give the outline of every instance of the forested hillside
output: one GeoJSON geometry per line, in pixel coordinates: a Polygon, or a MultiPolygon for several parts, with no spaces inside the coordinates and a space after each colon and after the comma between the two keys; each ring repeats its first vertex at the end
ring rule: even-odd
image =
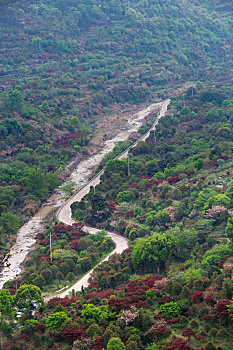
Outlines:
{"type": "Polygon", "coordinates": [[[147,140],[130,149],[128,161],[114,158],[150,127],[146,124],[125,142],[121,142],[101,162],[99,169],[105,167],[100,184],[91,190],[81,201],[72,204],[72,214],[78,223],[68,227],[51,218],[45,231],[38,233],[36,245],[25,261],[23,273],[12,281],[8,281],[0,292],[0,346],[7,350],[54,350],[232,350],[233,338],[233,292],[232,281],[233,259],[233,134],[232,65],[233,61],[232,38],[232,1],[228,0],[7,0],[0,0],[0,265],[3,265],[2,255],[12,245],[21,224],[28,220],[45,200],[63,181],[67,173],[62,171],[70,160],[87,155],[91,139],[101,132],[103,124],[113,115],[120,121],[123,110],[129,111],[133,106],[171,98],[168,114],[160,120],[156,129],[147,140]],[[114,244],[104,230],[111,230],[129,239],[129,248],[120,255],[116,254],[96,268],[91,278],[89,287],[73,294],[72,298],[52,298],[48,303],[44,302],[41,291],[48,293],[71,284],[84,275],[114,248],[114,244]],[[88,236],[83,230],[84,223],[102,229],[98,234],[88,236]],[[175,93],[180,87],[182,95],[175,93]]]}
{"type": "MultiPolygon", "coordinates": [[[[127,103],[139,103],[165,96],[167,89],[174,89],[186,82],[200,80],[204,83],[208,83],[231,79],[232,47],[231,1],[182,1],[178,0],[148,1],[107,1],[41,0],[35,1],[21,0],[13,1],[0,1],[0,33],[2,45],[0,51],[0,87],[1,91],[0,118],[0,181],[1,185],[0,212],[6,216],[1,218],[2,231],[7,234],[9,226],[15,227],[10,231],[15,232],[19,224],[19,218],[25,220],[31,214],[27,207],[33,207],[33,213],[40,203],[60,182],[56,170],[62,167],[73,157],[77,156],[82,148],[88,144],[91,134],[95,130],[101,114],[110,115],[113,107],[117,112],[117,105],[127,103]]],[[[6,240],[2,238],[0,243],[5,247],[6,240]]]]}
{"type": "Polygon", "coordinates": [[[105,238],[104,230],[88,237],[82,230],[82,222],[77,223],[73,226],[55,225],[39,235],[37,249],[28,257],[22,278],[11,281],[4,286],[10,290],[0,292],[0,297],[5,296],[0,305],[6,318],[14,318],[14,310],[20,310],[17,323],[6,326],[6,321],[2,325],[3,333],[7,339],[6,350],[19,350],[22,345],[25,349],[120,350],[231,350],[233,337],[233,290],[232,281],[233,259],[233,174],[232,170],[233,144],[232,122],[233,114],[232,85],[220,88],[204,89],[199,84],[199,89],[189,89],[185,95],[171,98],[169,114],[161,118],[156,130],[146,140],[130,150],[129,170],[126,160],[110,159],[120,151],[120,146],[116,146],[112,154],[108,155],[104,161],[106,168],[99,185],[85,196],[83,200],[72,205],[73,217],[95,226],[104,227],[128,238],[131,246],[120,255],[116,254],[95,269],[88,288],[73,294],[72,298],[53,297],[47,304],[43,304],[39,287],[45,291],[60,287],[85,273],[102,254],[112,249],[112,241],[105,238]],[[53,261],[50,260],[49,234],[52,234],[53,261]],[[41,305],[34,313],[31,301],[41,305]]]}

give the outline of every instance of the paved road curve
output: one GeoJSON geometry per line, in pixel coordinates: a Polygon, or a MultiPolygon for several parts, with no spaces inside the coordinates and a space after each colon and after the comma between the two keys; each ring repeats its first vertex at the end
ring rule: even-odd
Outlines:
{"type": "MultiPolygon", "coordinates": [[[[128,240],[125,238],[121,236],[114,233],[108,232],[108,236],[110,236],[115,243],[116,244],[116,248],[104,259],[101,262],[108,260],[109,256],[115,253],[122,253],[123,251],[124,250],[128,248],[128,240]]],[[[63,292],[58,296],[60,297],[64,297],[68,295],[72,290],[79,291],[81,291],[82,286],[85,287],[89,286],[88,280],[93,271],[95,267],[90,271],[82,278],[71,287],[64,292],[63,292]]],[[[94,228],[89,227],[85,227],[85,230],[90,233],[96,233],[98,230],[94,228]]]]}

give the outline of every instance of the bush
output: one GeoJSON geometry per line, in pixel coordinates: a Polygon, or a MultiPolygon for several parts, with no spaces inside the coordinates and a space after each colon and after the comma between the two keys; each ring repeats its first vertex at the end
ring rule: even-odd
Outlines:
{"type": "Polygon", "coordinates": [[[220,299],[217,303],[215,307],[216,312],[218,317],[223,320],[229,320],[230,316],[230,311],[229,313],[228,307],[231,303],[231,301],[227,299],[220,299]]]}
{"type": "Polygon", "coordinates": [[[179,316],[181,312],[181,310],[177,303],[173,302],[169,302],[171,303],[166,303],[160,306],[160,310],[165,317],[166,319],[170,319],[175,318],[179,316]]]}
{"type": "Polygon", "coordinates": [[[91,324],[89,328],[86,331],[86,335],[91,338],[94,336],[95,336],[99,335],[98,336],[102,334],[102,331],[100,327],[95,323],[91,324]]]}
{"type": "Polygon", "coordinates": [[[179,322],[180,324],[184,325],[188,324],[189,321],[187,317],[183,316],[181,316],[179,322]]]}
{"type": "Polygon", "coordinates": [[[120,338],[116,337],[114,337],[110,339],[107,345],[107,350],[124,350],[126,349],[124,344],[121,342],[120,338]]]}
{"type": "Polygon", "coordinates": [[[223,329],[219,329],[217,332],[216,337],[219,339],[226,339],[229,334],[228,333],[226,330],[227,329],[221,328],[223,329]]]}
{"type": "Polygon", "coordinates": [[[199,325],[197,321],[196,320],[192,320],[190,323],[190,327],[193,329],[198,329],[199,325]]]}
{"type": "Polygon", "coordinates": [[[205,350],[217,350],[217,347],[211,342],[210,342],[205,346],[205,350]]]}
{"type": "Polygon", "coordinates": [[[216,337],[217,333],[218,332],[216,328],[211,328],[209,332],[209,335],[214,338],[216,337]]]}

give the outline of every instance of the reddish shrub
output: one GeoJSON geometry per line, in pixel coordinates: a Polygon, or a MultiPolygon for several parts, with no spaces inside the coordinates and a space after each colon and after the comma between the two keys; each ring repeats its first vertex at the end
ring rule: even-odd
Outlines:
{"type": "Polygon", "coordinates": [[[95,345],[93,349],[94,350],[102,350],[104,347],[103,341],[101,335],[99,338],[98,336],[95,340],[95,345]]]}
{"type": "Polygon", "coordinates": [[[177,338],[179,339],[175,339],[171,344],[171,345],[166,348],[166,350],[191,350],[190,346],[186,343],[188,342],[184,340],[181,338],[177,338]]]}
{"type": "Polygon", "coordinates": [[[189,328],[188,328],[182,332],[181,334],[184,338],[185,337],[191,338],[191,336],[194,336],[196,332],[189,328]]]}
{"type": "Polygon", "coordinates": [[[213,305],[215,303],[214,299],[215,299],[214,295],[207,295],[204,300],[207,305],[213,305]]]}
{"type": "Polygon", "coordinates": [[[155,335],[161,335],[166,333],[166,325],[165,325],[161,327],[160,327],[156,330],[154,332],[155,335]]]}
{"type": "Polygon", "coordinates": [[[225,257],[219,261],[219,268],[222,268],[224,264],[228,259],[230,257],[225,257]]]}
{"type": "Polygon", "coordinates": [[[125,298],[113,298],[108,300],[108,306],[113,309],[117,311],[118,311],[126,307],[126,302],[125,298]]]}
{"type": "Polygon", "coordinates": [[[215,308],[217,315],[220,319],[227,320],[228,320],[230,316],[230,311],[229,313],[228,308],[227,306],[231,304],[231,301],[228,299],[222,299],[218,301],[215,307],[215,308]]]}
{"type": "Polygon", "coordinates": [[[199,291],[195,291],[193,295],[190,297],[192,298],[190,298],[193,303],[198,303],[202,302],[204,298],[203,293],[204,292],[199,291]]]}
{"type": "Polygon", "coordinates": [[[164,305],[163,304],[171,302],[173,300],[168,296],[164,296],[162,297],[158,300],[158,304],[160,305],[164,305]]]}
{"type": "Polygon", "coordinates": [[[163,318],[163,316],[162,312],[158,312],[157,314],[152,317],[156,320],[163,318]]]}
{"type": "Polygon", "coordinates": [[[80,239],[75,239],[77,240],[73,240],[70,245],[71,249],[72,249],[76,250],[78,245],[78,243],[80,239]]]}
{"type": "Polygon", "coordinates": [[[69,343],[72,344],[75,340],[80,339],[87,336],[86,335],[85,330],[86,330],[86,326],[80,326],[80,328],[78,329],[73,330],[72,328],[65,328],[64,331],[54,335],[55,338],[60,338],[64,340],[64,341],[69,343]]]}
{"type": "Polygon", "coordinates": [[[102,299],[106,298],[107,300],[111,295],[115,295],[116,293],[114,291],[107,289],[105,290],[104,290],[100,292],[93,292],[87,293],[84,297],[85,300],[89,300],[89,299],[98,297],[98,298],[102,299]]]}
{"type": "Polygon", "coordinates": [[[166,180],[170,183],[174,183],[179,181],[181,179],[177,176],[172,176],[170,177],[166,180]]]}
{"type": "Polygon", "coordinates": [[[125,215],[126,215],[127,218],[131,218],[134,217],[134,210],[129,210],[131,211],[127,211],[125,215]]]}
{"type": "Polygon", "coordinates": [[[201,341],[205,341],[205,337],[200,334],[195,334],[194,337],[195,339],[201,341]]]}
{"type": "Polygon", "coordinates": [[[72,224],[72,226],[77,228],[81,230],[84,226],[84,224],[80,221],[78,222],[76,222],[72,224]]]}
{"type": "Polygon", "coordinates": [[[167,320],[167,324],[175,324],[179,322],[179,319],[177,318],[172,318],[174,319],[167,320]]]}
{"type": "Polygon", "coordinates": [[[202,318],[203,321],[209,321],[212,317],[209,315],[204,315],[202,318]]]}
{"type": "Polygon", "coordinates": [[[131,253],[131,249],[128,248],[124,250],[123,253],[127,255],[128,257],[131,253]]]}
{"type": "Polygon", "coordinates": [[[16,293],[16,289],[14,288],[10,288],[8,289],[10,293],[10,295],[15,295],[16,293]]]}
{"type": "Polygon", "coordinates": [[[99,284],[98,281],[92,281],[89,286],[89,287],[98,289],[99,288],[99,284]]]}

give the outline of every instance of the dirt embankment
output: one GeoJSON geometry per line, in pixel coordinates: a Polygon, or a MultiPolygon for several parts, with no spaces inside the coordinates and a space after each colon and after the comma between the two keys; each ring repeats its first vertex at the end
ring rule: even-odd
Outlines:
{"type": "MultiPolygon", "coordinates": [[[[97,131],[92,137],[90,141],[88,146],[83,148],[83,155],[93,155],[97,153],[100,149],[104,147],[105,141],[111,139],[116,136],[119,132],[127,129],[127,124],[128,120],[132,114],[136,113],[146,107],[149,103],[141,105],[133,106],[133,107],[129,105],[125,106],[123,110],[118,110],[114,111],[115,115],[103,116],[101,117],[97,124],[97,131]]],[[[141,122],[144,124],[154,119],[155,114],[152,112],[141,122]]],[[[159,99],[154,103],[162,101],[159,99]]]]}

